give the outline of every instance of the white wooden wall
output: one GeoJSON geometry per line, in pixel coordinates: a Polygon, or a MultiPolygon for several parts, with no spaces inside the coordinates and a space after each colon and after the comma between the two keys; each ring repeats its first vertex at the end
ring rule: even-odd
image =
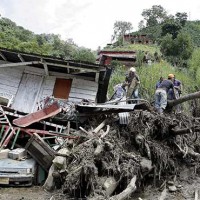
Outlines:
{"type": "MultiPolygon", "coordinates": [[[[53,94],[54,85],[55,85],[56,78],[67,78],[65,79],[73,78],[72,84],[68,100],[71,102],[79,102],[83,99],[88,99],[94,101],[96,100],[96,98],[98,87],[98,83],[94,81],[81,79],[79,78],[70,77],[70,75],[66,75],[62,73],[60,73],[50,72],[50,76],[45,76],[45,72],[44,69],[35,68],[27,66],[18,66],[16,67],[9,67],[1,68],[0,66],[0,93],[6,93],[15,97],[19,88],[20,83],[22,79],[24,73],[29,74],[40,75],[44,77],[43,80],[41,87],[37,89],[40,90],[38,94],[37,99],[35,99],[33,103],[38,102],[42,99],[53,94]]],[[[0,61],[0,65],[2,63],[9,63],[4,61],[0,61]]],[[[36,110],[36,106],[35,104],[35,108],[36,110]]]]}
{"type": "MultiPolygon", "coordinates": [[[[22,74],[24,70],[25,67],[23,66],[19,66],[21,67],[14,67],[4,68],[0,68],[0,93],[6,93],[15,96],[17,92],[22,76],[22,74]]],[[[0,60],[0,64],[7,63],[9,62],[1,61],[0,60]]]]}
{"type": "MultiPolygon", "coordinates": [[[[98,87],[98,83],[93,81],[80,79],[81,78],[73,78],[71,89],[69,95],[69,99],[67,99],[71,102],[79,102],[83,99],[88,99],[94,101],[96,100],[96,98],[98,87]]],[[[64,78],[69,79],[70,77],[70,75],[66,75],[62,73],[51,73],[50,71],[50,76],[46,76],[44,79],[44,80],[40,93],[40,99],[44,99],[45,97],[50,96],[53,94],[54,85],[55,85],[56,78],[64,78]]]]}
{"type": "Polygon", "coordinates": [[[96,82],[92,81],[85,80],[74,78],[72,84],[69,96],[69,101],[74,102],[79,102],[83,99],[88,99],[94,101],[95,101],[98,87],[98,84],[96,82]]]}

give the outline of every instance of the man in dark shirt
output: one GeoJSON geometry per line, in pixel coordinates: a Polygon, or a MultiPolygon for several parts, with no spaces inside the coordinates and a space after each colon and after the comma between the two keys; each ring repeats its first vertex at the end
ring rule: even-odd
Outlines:
{"type": "Polygon", "coordinates": [[[156,90],[161,83],[162,83],[163,79],[163,77],[160,77],[159,81],[156,83],[156,90]]]}
{"type": "Polygon", "coordinates": [[[168,77],[168,79],[162,81],[162,82],[157,88],[155,94],[155,106],[156,110],[160,113],[163,113],[163,110],[166,108],[167,104],[167,94],[170,89],[172,89],[174,93],[174,86],[172,81],[173,81],[174,76],[173,74],[169,74],[168,77]]]}
{"type": "Polygon", "coordinates": [[[174,95],[172,90],[170,89],[168,93],[168,99],[171,100],[175,99],[175,97],[176,95],[176,98],[179,98],[181,93],[182,93],[182,85],[181,81],[180,81],[174,77],[176,76],[174,74],[173,83],[175,90],[175,96],[174,95]]]}

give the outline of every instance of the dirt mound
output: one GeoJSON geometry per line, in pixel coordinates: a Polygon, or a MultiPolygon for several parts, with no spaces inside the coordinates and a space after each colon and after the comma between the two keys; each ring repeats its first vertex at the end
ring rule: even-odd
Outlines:
{"type": "Polygon", "coordinates": [[[99,118],[92,117],[87,120],[84,125],[83,131],[77,131],[76,135],[78,134],[82,136],[72,143],[68,141],[62,147],[70,149],[70,155],[66,157],[66,165],[65,170],[60,171],[56,169],[60,175],[54,176],[55,180],[60,180],[59,184],[65,195],[74,198],[101,199],[125,199],[134,194],[134,191],[139,191],[150,185],[164,189],[168,186],[169,190],[176,191],[175,180],[180,179],[180,175],[184,168],[195,167],[195,174],[199,171],[198,162],[200,155],[200,140],[198,136],[199,128],[199,119],[180,114],[166,114],[160,115],[154,112],[142,111],[135,111],[130,113],[130,123],[126,126],[119,126],[116,115],[106,115],[99,118]]]}

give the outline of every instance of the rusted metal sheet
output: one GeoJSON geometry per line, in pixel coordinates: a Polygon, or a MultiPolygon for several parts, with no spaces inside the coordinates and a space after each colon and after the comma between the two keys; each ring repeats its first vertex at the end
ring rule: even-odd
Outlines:
{"type": "Polygon", "coordinates": [[[54,103],[36,112],[32,113],[20,118],[13,120],[13,124],[14,124],[20,127],[26,127],[30,125],[43,119],[45,119],[53,116],[61,112],[62,109],[60,107],[57,102],[52,102],[54,103]]]}

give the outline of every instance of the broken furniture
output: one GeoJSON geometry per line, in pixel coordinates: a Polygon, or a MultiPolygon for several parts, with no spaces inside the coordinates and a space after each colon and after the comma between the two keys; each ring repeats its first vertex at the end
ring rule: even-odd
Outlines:
{"type": "Polygon", "coordinates": [[[38,134],[34,133],[33,135],[28,142],[25,147],[25,148],[30,155],[39,163],[46,172],[48,172],[49,169],[52,164],[52,162],[55,156],[55,152],[54,151],[50,146],[46,144],[38,134]]]}

